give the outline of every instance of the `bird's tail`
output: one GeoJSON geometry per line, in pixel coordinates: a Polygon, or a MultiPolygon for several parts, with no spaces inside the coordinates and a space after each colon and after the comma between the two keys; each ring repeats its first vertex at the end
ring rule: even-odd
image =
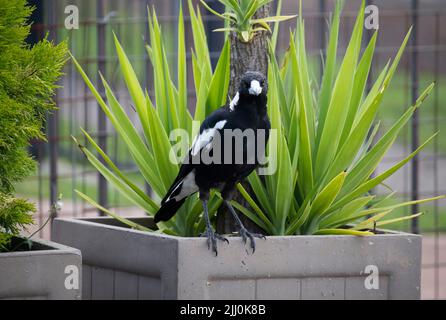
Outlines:
{"type": "Polygon", "coordinates": [[[182,205],[185,202],[186,198],[180,199],[182,200],[177,201],[173,198],[172,198],[167,201],[163,203],[158,211],[155,215],[154,220],[155,223],[158,223],[160,221],[167,221],[172,218],[182,205]]]}

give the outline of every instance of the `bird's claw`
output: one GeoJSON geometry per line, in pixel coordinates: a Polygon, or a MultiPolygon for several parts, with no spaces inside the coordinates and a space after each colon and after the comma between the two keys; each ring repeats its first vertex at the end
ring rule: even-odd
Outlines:
{"type": "Polygon", "coordinates": [[[250,240],[250,246],[252,250],[252,254],[253,252],[254,254],[256,247],[254,238],[258,238],[265,239],[266,241],[266,237],[264,235],[255,233],[250,233],[246,228],[242,227],[238,232],[241,237],[242,237],[242,241],[246,244],[248,239],[250,240]]]}
{"type": "Polygon", "coordinates": [[[217,240],[223,241],[229,244],[229,240],[225,237],[221,235],[216,233],[211,229],[207,229],[204,233],[200,234],[200,237],[206,237],[207,239],[207,245],[209,250],[211,250],[211,246],[212,246],[212,250],[215,254],[216,257],[218,255],[217,246],[217,240]]]}

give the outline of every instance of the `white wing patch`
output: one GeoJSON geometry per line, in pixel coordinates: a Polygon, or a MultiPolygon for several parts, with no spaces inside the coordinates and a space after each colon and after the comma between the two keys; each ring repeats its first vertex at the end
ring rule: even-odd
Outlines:
{"type": "Polygon", "coordinates": [[[221,120],[215,124],[214,128],[206,129],[194,139],[191,152],[192,156],[196,156],[203,148],[208,146],[212,141],[214,136],[217,131],[223,129],[224,125],[226,124],[227,120],[221,120]]]}
{"type": "Polygon", "coordinates": [[[169,196],[166,200],[166,202],[170,200],[171,199],[176,199],[174,200],[178,201],[198,191],[198,187],[195,182],[195,173],[193,169],[186,177],[185,177],[180,181],[171,193],[171,195],[174,194],[177,189],[180,188],[179,194],[176,195],[172,198],[169,196]]]}
{"type": "Polygon", "coordinates": [[[237,106],[239,101],[240,95],[239,97],[239,93],[238,91],[231,102],[230,101],[229,107],[230,111],[234,111],[235,107],[236,106],[237,106]]]}

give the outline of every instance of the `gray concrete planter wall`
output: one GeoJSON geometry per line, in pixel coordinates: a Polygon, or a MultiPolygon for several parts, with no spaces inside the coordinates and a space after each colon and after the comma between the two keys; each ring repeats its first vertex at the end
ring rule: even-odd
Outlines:
{"type": "Polygon", "coordinates": [[[5,253],[0,253],[0,299],[51,299],[64,300],[81,299],[81,284],[82,262],[80,250],[75,249],[49,241],[39,240],[33,240],[36,250],[5,253]]]}
{"type": "MultiPolygon", "coordinates": [[[[219,243],[219,256],[215,257],[208,251],[205,239],[193,238],[182,238],[136,231],[120,227],[118,222],[107,218],[91,219],[56,219],[53,224],[53,240],[80,249],[83,257],[83,299],[420,299],[421,236],[403,233],[390,233],[368,237],[338,236],[313,236],[269,237],[265,240],[258,240],[255,255],[248,255],[239,237],[229,238],[231,244],[219,243]],[[377,277],[370,288],[370,271],[377,277]]],[[[137,222],[150,223],[150,218],[139,218],[137,222]]]]}

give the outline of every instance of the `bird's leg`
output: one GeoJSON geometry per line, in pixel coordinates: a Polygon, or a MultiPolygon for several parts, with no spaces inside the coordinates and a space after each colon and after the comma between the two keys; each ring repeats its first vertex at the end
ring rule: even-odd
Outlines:
{"type": "Polygon", "coordinates": [[[251,233],[246,229],[232,206],[228,200],[225,200],[225,203],[228,208],[236,221],[240,229],[239,234],[242,238],[244,243],[246,244],[248,238],[250,240],[250,244],[253,254],[255,251],[256,247],[254,238],[261,238],[266,239],[265,235],[255,233],[251,233]]]}
{"type": "Polygon", "coordinates": [[[207,201],[206,199],[202,199],[202,203],[204,211],[204,216],[206,224],[206,229],[205,233],[204,233],[199,236],[205,236],[207,237],[207,241],[208,249],[211,249],[211,245],[212,247],[212,251],[215,253],[216,257],[218,253],[217,250],[217,240],[225,241],[225,242],[229,243],[228,239],[214,232],[211,225],[209,216],[208,211],[207,201]]]}

